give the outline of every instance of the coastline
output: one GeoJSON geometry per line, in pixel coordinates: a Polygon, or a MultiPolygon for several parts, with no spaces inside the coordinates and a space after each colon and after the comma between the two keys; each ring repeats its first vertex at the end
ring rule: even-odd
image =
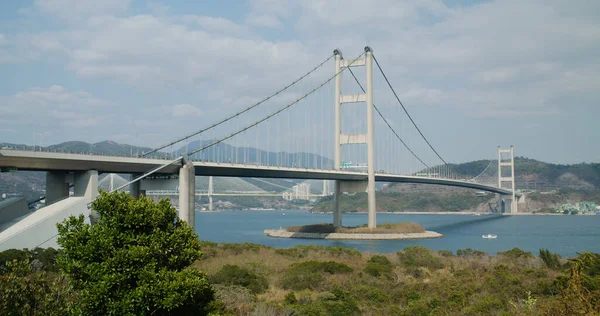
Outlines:
{"type": "Polygon", "coordinates": [[[371,233],[373,234],[365,233],[312,233],[290,232],[284,229],[265,229],[264,234],[269,237],[282,238],[320,239],[337,240],[397,240],[420,239],[440,238],[444,235],[433,231],[426,231],[423,233],[371,233]]]}

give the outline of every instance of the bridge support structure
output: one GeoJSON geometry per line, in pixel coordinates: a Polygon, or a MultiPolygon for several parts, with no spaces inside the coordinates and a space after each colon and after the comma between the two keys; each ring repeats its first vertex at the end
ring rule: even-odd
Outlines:
{"type": "MultiPolygon", "coordinates": [[[[146,190],[142,190],[141,188],[141,184],[142,180],[138,181],[137,181],[130,184],[130,195],[135,198],[137,199],[142,195],[146,196],[146,190]]],[[[134,179],[142,175],[140,174],[131,174],[131,179],[134,179]]]]}
{"type": "Polygon", "coordinates": [[[514,214],[518,212],[518,201],[516,195],[515,181],[514,168],[514,146],[511,145],[510,149],[503,149],[498,145],[498,187],[503,188],[504,184],[507,183],[510,185],[510,189],[512,193],[510,205],[510,213],[514,214]],[[509,176],[503,176],[503,170],[506,170],[508,167],[510,170],[509,176]],[[511,158],[504,158],[502,154],[509,154],[511,158]]]}
{"type": "Polygon", "coordinates": [[[213,178],[211,175],[209,178],[208,191],[209,207],[209,211],[213,211],[213,195],[214,191],[213,186],[213,178]]]}
{"type": "Polygon", "coordinates": [[[46,171],[46,196],[45,200],[47,205],[51,204],[55,202],[63,199],[69,197],[69,182],[67,178],[68,173],[57,171],[46,171]]]}
{"type": "Polygon", "coordinates": [[[179,170],[179,217],[194,229],[195,227],[195,169],[193,163],[185,158],[182,166],[179,170]]]}
{"type": "MultiPolygon", "coordinates": [[[[335,79],[334,106],[334,115],[335,119],[334,126],[334,166],[336,170],[340,170],[342,161],[341,154],[341,146],[352,144],[367,144],[367,155],[368,175],[366,185],[366,190],[368,197],[368,228],[376,228],[376,207],[375,184],[374,134],[373,91],[373,53],[371,48],[367,46],[365,49],[365,57],[354,60],[344,60],[341,51],[335,49],[335,74],[338,74],[335,79]],[[358,134],[345,134],[342,130],[342,103],[362,103],[366,103],[367,117],[367,129],[366,133],[358,134]],[[344,68],[355,67],[366,66],[366,89],[365,93],[352,95],[341,95],[341,70],[344,68]]],[[[343,189],[346,188],[353,190],[356,188],[360,191],[349,191],[352,192],[364,192],[361,184],[344,183],[343,181],[337,180],[335,182],[334,226],[341,226],[342,222],[341,203],[342,192],[348,192],[343,189]]]]}

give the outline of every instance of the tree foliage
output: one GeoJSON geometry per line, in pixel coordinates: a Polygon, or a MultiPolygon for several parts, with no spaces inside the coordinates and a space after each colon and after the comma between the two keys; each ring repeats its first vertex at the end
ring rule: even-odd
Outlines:
{"type": "Polygon", "coordinates": [[[224,265],[217,273],[210,278],[211,282],[216,284],[237,285],[247,288],[253,293],[257,294],[265,292],[268,287],[268,283],[265,277],[247,269],[236,265],[224,265]]]}
{"type": "Polygon", "coordinates": [[[200,244],[196,234],[186,223],[179,219],[169,200],[164,199],[155,204],[150,198],[143,197],[137,200],[125,193],[102,193],[91,205],[99,214],[101,219],[99,223],[92,226],[84,223],[84,216],[71,217],[58,225],[59,235],[58,242],[64,249],[57,260],[62,272],[68,275],[70,282],[79,293],[78,305],[83,314],[110,315],[141,314],[153,314],[157,315],[191,313],[202,314],[206,313],[206,307],[213,298],[213,291],[204,274],[197,270],[189,268],[190,264],[201,257],[200,244]]]}
{"type": "Polygon", "coordinates": [[[563,266],[560,262],[561,257],[558,254],[552,253],[547,249],[540,249],[539,252],[539,256],[540,258],[548,268],[553,269],[559,269],[563,266]]]}
{"type": "Polygon", "coordinates": [[[38,270],[33,267],[28,258],[20,260],[16,259],[11,261],[5,262],[5,267],[0,277],[0,315],[63,315],[71,313],[70,304],[73,293],[67,283],[61,275],[50,276],[47,272],[38,270]]]}

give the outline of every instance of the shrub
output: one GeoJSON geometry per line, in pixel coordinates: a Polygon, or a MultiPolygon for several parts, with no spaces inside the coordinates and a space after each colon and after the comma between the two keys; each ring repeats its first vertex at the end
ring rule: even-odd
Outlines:
{"type": "Polygon", "coordinates": [[[210,282],[218,284],[236,285],[248,288],[252,293],[256,294],[265,292],[268,288],[268,283],[265,277],[257,274],[247,269],[234,265],[224,265],[217,273],[210,278],[210,282]]]}
{"type": "Polygon", "coordinates": [[[560,262],[561,257],[557,254],[552,253],[547,249],[540,249],[539,252],[539,256],[540,258],[548,268],[553,269],[559,269],[563,266],[560,262]]]}
{"type": "Polygon", "coordinates": [[[352,272],[352,268],[345,264],[332,261],[322,262],[324,261],[306,261],[304,262],[292,264],[285,272],[282,278],[281,284],[283,288],[287,289],[296,290],[311,289],[313,290],[318,288],[324,278],[323,274],[344,274],[352,272]]]}
{"type": "Polygon", "coordinates": [[[298,301],[294,293],[295,292],[290,292],[285,296],[284,301],[284,303],[289,305],[296,304],[298,301]]]}
{"type": "Polygon", "coordinates": [[[422,246],[410,246],[412,247],[407,247],[402,251],[397,253],[400,262],[403,266],[408,267],[425,267],[433,270],[442,269],[444,266],[441,258],[437,257],[428,249],[422,246]]]}
{"type": "Polygon", "coordinates": [[[72,217],[57,225],[59,233],[58,244],[64,248],[58,257],[57,262],[62,272],[68,275],[70,282],[79,293],[77,304],[81,309],[81,314],[91,315],[158,314],[205,314],[209,303],[213,300],[213,290],[203,273],[188,266],[201,257],[200,242],[194,230],[180,219],[168,199],[163,199],[157,203],[146,197],[135,199],[124,192],[102,193],[92,204],[92,208],[100,214],[101,220],[93,226],[84,223],[84,216],[72,217]]]}
{"type": "Polygon", "coordinates": [[[246,251],[253,252],[257,252],[259,251],[261,247],[265,247],[258,244],[252,243],[222,243],[218,245],[218,248],[222,250],[227,250],[232,252],[235,254],[240,254],[246,251]]]}
{"type": "Polygon", "coordinates": [[[446,250],[441,250],[437,251],[440,256],[445,257],[452,257],[453,255],[452,251],[446,250]]]}
{"type": "Polygon", "coordinates": [[[472,257],[470,256],[477,257],[481,257],[485,255],[486,255],[486,253],[482,251],[478,250],[476,250],[469,248],[465,248],[467,249],[460,249],[456,251],[456,255],[459,257],[472,257]]]}
{"type": "Polygon", "coordinates": [[[291,248],[276,249],[274,252],[280,255],[299,258],[303,258],[307,256],[311,252],[323,253],[338,257],[344,256],[353,257],[358,257],[362,256],[361,252],[355,249],[345,247],[337,246],[328,246],[326,247],[318,245],[298,245],[291,248]]]}
{"type": "Polygon", "coordinates": [[[392,264],[387,257],[379,255],[374,255],[367,263],[364,272],[375,277],[383,275],[387,275],[392,272],[392,264]]]}
{"type": "Polygon", "coordinates": [[[56,265],[56,260],[58,253],[58,251],[52,248],[36,248],[32,250],[24,249],[20,250],[14,249],[10,249],[0,252],[0,274],[2,274],[3,267],[9,262],[16,260],[22,261],[27,260],[31,263],[35,262],[39,264],[40,270],[55,272],[59,271],[56,265]]]}
{"type": "Polygon", "coordinates": [[[530,259],[534,258],[534,256],[531,252],[527,252],[522,250],[518,248],[513,248],[513,249],[503,252],[498,252],[498,255],[504,256],[511,259],[530,259]]]}
{"type": "MultiPolygon", "coordinates": [[[[63,315],[70,314],[74,311],[70,308],[73,294],[67,283],[62,276],[54,276],[42,271],[37,271],[33,268],[28,259],[6,262],[4,275],[0,277],[0,315],[63,315]]],[[[11,252],[13,255],[17,252],[11,252]]]]}

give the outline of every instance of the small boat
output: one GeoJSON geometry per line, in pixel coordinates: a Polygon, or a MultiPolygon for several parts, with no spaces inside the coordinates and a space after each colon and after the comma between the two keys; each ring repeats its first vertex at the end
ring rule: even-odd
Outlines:
{"type": "Polygon", "coordinates": [[[285,213],[282,213],[282,216],[285,216],[285,213]]]}
{"type": "Polygon", "coordinates": [[[474,216],[481,216],[481,213],[475,213],[474,216]]]}
{"type": "Polygon", "coordinates": [[[481,236],[483,237],[481,238],[488,239],[493,239],[497,238],[497,235],[491,234],[486,234],[481,236]]]}

